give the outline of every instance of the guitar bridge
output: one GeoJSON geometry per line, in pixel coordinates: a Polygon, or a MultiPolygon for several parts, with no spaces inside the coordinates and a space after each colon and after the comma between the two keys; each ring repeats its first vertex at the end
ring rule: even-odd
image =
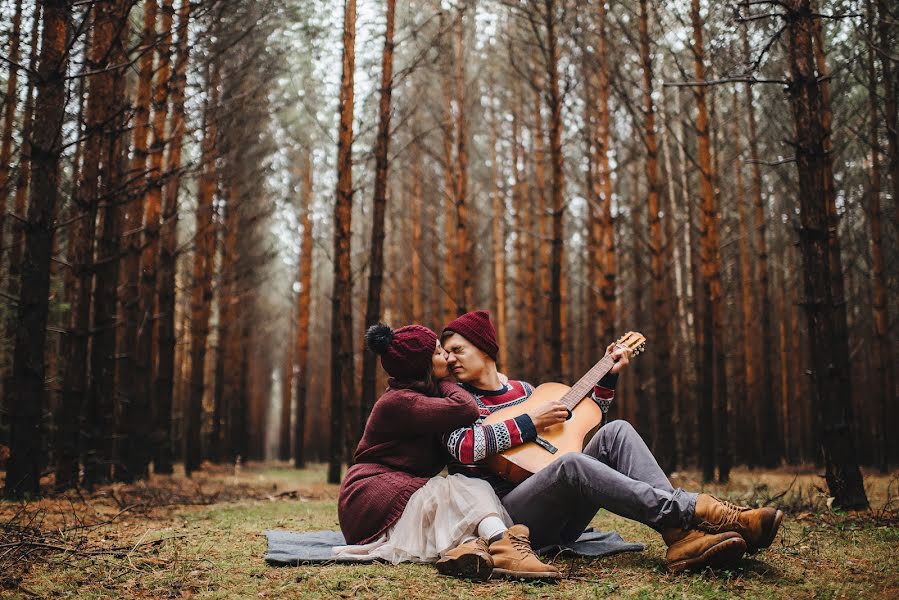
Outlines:
{"type": "Polygon", "coordinates": [[[544,449],[551,454],[555,454],[558,450],[554,445],[542,437],[538,436],[534,441],[540,446],[544,449]]]}

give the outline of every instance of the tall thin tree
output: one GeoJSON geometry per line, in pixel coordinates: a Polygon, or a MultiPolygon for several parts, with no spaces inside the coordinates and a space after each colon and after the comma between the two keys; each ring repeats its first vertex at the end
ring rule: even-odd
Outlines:
{"type": "MultiPolygon", "coordinates": [[[[725,377],[725,357],[723,301],[720,271],[720,237],[718,225],[718,204],[713,182],[715,177],[711,154],[711,142],[705,84],[706,74],[703,30],[704,22],[700,15],[699,0],[691,0],[691,18],[693,33],[694,74],[697,85],[694,92],[697,106],[697,120],[696,125],[702,201],[700,243],[702,270],[702,300],[707,306],[704,316],[704,355],[702,375],[703,411],[713,410],[715,432],[705,431],[706,436],[711,435],[715,456],[713,465],[717,463],[719,481],[728,481],[731,460],[729,453],[729,419],[727,405],[727,383],[725,377]]],[[[710,480],[713,476],[715,467],[706,462],[703,468],[704,480],[710,480]]]]}
{"type": "Polygon", "coordinates": [[[844,509],[867,508],[868,502],[858,464],[852,432],[852,410],[849,401],[849,356],[848,339],[839,333],[846,331],[844,307],[835,305],[833,282],[843,274],[832,273],[829,237],[838,235],[835,229],[829,227],[827,191],[834,181],[826,182],[825,144],[826,130],[823,122],[820,84],[816,70],[814,47],[815,25],[810,0],[791,0],[786,6],[790,79],[788,90],[794,120],[800,212],[799,242],[802,256],[805,297],[803,304],[807,320],[813,398],[828,486],[835,505],[844,509]]]}
{"type": "Polygon", "coordinates": [[[44,403],[44,355],[49,304],[50,267],[54,220],[60,194],[59,185],[59,166],[63,143],[62,128],[65,117],[65,80],[68,64],[67,43],[72,26],[71,3],[67,0],[44,0],[41,52],[37,74],[35,114],[40,117],[31,140],[32,153],[30,191],[17,326],[13,359],[13,376],[16,382],[10,407],[10,458],[7,468],[4,492],[7,497],[18,498],[29,494],[38,495],[43,452],[42,447],[43,434],[41,420],[44,403]]]}
{"type": "Polygon", "coordinates": [[[351,227],[353,196],[352,159],[355,51],[356,0],[344,0],[342,75],[339,102],[340,123],[338,136],[337,165],[338,177],[334,210],[334,237],[331,342],[331,432],[328,483],[338,483],[341,479],[341,470],[344,459],[348,430],[353,424],[352,414],[354,373],[353,354],[351,246],[351,227]]]}
{"type": "Polygon", "coordinates": [[[170,86],[172,113],[169,130],[169,140],[163,187],[164,192],[160,238],[159,261],[157,337],[158,341],[158,359],[154,384],[156,417],[154,423],[154,471],[161,472],[170,472],[173,451],[170,433],[172,400],[174,390],[175,320],[178,205],[181,177],[183,141],[186,129],[185,110],[187,71],[190,48],[188,41],[191,4],[189,0],[182,0],[178,15],[176,56],[170,86]]]}
{"type": "Polygon", "coordinates": [[[307,392],[309,381],[310,310],[312,274],[313,224],[311,216],[312,211],[313,177],[313,165],[311,151],[307,149],[304,153],[303,164],[303,180],[301,202],[301,221],[303,233],[298,266],[300,287],[297,299],[296,378],[296,414],[294,436],[294,460],[296,468],[304,468],[306,459],[305,435],[307,418],[307,392]]]}
{"type": "Polygon", "coordinates": [[[655,108],[653,98],[653,69],[650,45],[647,0],[640,0],[640,52],[643,75],[642,79],[644,131],[643,137],[646,156],[645,169],[647,182],[651,285],[654,354],[653,363],[653,373],[655,396],[652,408],[655,447],[670,449],[659,454],[661,467],[668,473],[676,466],[673,423],[671,418],[673,402],[673,384],[671,366],[672,313],[667,282],[667,269],[664,258],[667,253],[663,239],[661,217],[662,206],[655,118],[655,108]]]}
{"type": "MultiPolygon", "coordinates": [[[[163,0],[161,7],[161,29],[155,51],[158,55],[155,87],[152,98],[152,134],[149,152],[147,187],[144,194],[145,220],[141,250],[139,287],[140,297],[139,311],[141,324],[136,336],[135,359],[139,384],[135,392],[144,398],[140,404],[146,404],[151,420],[147,425],[150,457],[159,456],[159,448],[168,444],[168,435],[156,426],[159,418],[154,387],[154,354],[158,352],[158,343],[156,338],[158,269],[160,250],[160,220],[162,209],[164,152],[169,139],[166,128],[171,81],[171,49],[174,14],[173,0],[163,0]]],[[[154,472],[171,472],[171,461],[163,459],[154,465],[154,472]]]]}
{"type": "Polygon", "coordinates": [[[123,322],[122,355],[119,365],[118,388],[123,397],[121,433],[128,438],[128,443],[122,445],[121,460],[122,468],[115,473],[118,480],[129,481],[145,477],[149,474],[151,417],[149,399],[143,392],[137,353],[137,341],[139,330],[143,327],[140,309],[140,257],[145,203],[144,198],[150,128],[150,106],[152,93],[158,0],[147,0],[144,5],[144,18],[141,38],[138,82],[133,108],[132,152],[128,169],[128,199],[123,212],[124,241],[122,266],[124,282],[122,294],[120,298],[123,322]]]}
{"type": "MultiPolygon", "coordinates": [[[[388,178],[391,112],[391,100],[393,89],[393,68],[395,0],[386,0],[386,21],[380,90],[378,130],[374,152],[375,160],[375,172],[368,289],[365,318],[366,328],[375,324],[381,319],[382,308],[381,303],[384,262],[384,224],[387,205],[387,182],[388,178]]],[[[377,356],[371,351],[363,347],[361,403],[363,413],[359,427],[364,428],[365,422],[374,404],[376,396],[376,378],[377,356]]]]}

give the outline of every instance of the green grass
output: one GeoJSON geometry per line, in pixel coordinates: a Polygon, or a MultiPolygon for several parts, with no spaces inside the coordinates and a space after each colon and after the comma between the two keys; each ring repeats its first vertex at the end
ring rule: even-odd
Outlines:
{"type": "MultiPolygon", "coordinates": [[[[602,511],[592,523],[596,528],[617,530],[626,539],[646,544],[645,552],[592,560],[565,558],[555,561],[566,578],[558,585],[499,581],[473,583],[439,576],[430,565],[335,565],[272,568],[264,563],[264,529],[312,530],[336,528],[336,486],[324,485],[324,470],[319,466],[300,472],[281,466],[266,465],[239,471],[214,470],[204,475],[201,487],[206,495],[241,484],[254,491],[251,498],[196,506],[146,504],[123,512],[112,523],[102,524],[122,509],[110,502],[111,494],[98,493],[84,500],[46,499],[27,505],[26,510],[42,512],[42,528],[59,528],[78,517],[85,524],[102,523],[79,533],[83,548],[127,548],[114,555],[82,556],[57,552],[31,556],[17,583],[0,589],[0,596],[93,598],[128,597],[166,598],[357,597],[385,599],[440,598],[791,598],[899,598],[899,568],[893,558],[899,535],[894,512],[891,520],[868,514],[839,516],[825,510],[791,512],[771,549],[744,560],[734,570],[669,576],[663,568],[664,546],[657,534],[650,529],[602,511]]],[[[725,488],[710,488],[734,498],[759,490],[759,482],[766,478],[773,493],[786,489],[794,475],[743,471],[725,488]]],[[[884,505],[888,478],[868,477],[872,498],[884,505]]],[[[4,519],[23,506],[0,503],[0,523],[4,519]]],[[[691,482],[688,474],[682,477],[681,486],[691,482]]]]}

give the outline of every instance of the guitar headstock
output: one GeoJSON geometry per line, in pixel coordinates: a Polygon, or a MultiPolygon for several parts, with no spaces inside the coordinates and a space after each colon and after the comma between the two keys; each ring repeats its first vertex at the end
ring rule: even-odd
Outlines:
{"type": "Polygon", "coordinates": [[[645,350],[646,339],[640,332],[629,331],[615,342],[616,346],[622,347],[631,350],[632,356],[636,356],[645,350]]]}

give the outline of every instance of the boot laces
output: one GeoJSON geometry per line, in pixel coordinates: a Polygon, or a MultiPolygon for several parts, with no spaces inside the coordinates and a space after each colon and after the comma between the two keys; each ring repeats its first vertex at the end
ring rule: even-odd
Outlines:
{"type": "Polygon", "coordinates": [[[743,511],[750,510],[749,508],[740,506],[726,500],[723,500],[713,497],[723,509],[723,514],[721,519],[714,523],[703,521],[709,530],[719,531],[730,526],[737,524],[743,511]]]}
{"type": "Polygon", "coordinates": [[[510,541],[514,548],[526,555],[535,555],[528,538],[520,536],[515,535],[510,533],[509,536],[510,541]]]}
{"type": "Polygon", "coordinates": [[[730,510],[738,511],[739,512],[743,512],[751,510],[751,507],[742,506],[726,500],[723,500],[713,496],[716,500],[730,510]]]}

